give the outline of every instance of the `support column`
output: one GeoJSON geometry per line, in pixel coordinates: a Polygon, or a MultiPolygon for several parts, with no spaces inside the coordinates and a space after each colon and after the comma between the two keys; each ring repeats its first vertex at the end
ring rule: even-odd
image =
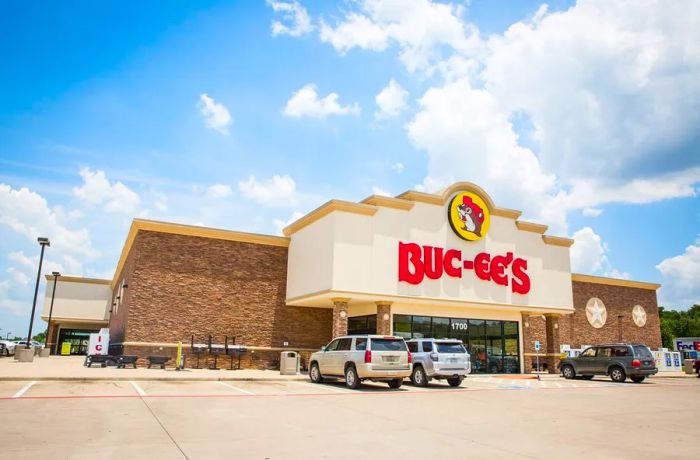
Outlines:
{"type": "Polygon", "coordinates": [[[333,338],[346,335],[348,331],[348,306],[349,298],[332,298],[333,306],[333,338]]]}
{"type": "Polygon", "coordinates": [[[377,316],[376,325],[377,323],[376,333],[380,335],[392,335],[392,323],[391,308],[392,302],[386,301],[376,301],[377,309],[377,316]]]}
{"type": "Polygon", "coordinates": [[[532,360],[530,356],[525,354],[529,354],[531,349],[531,343],[533,342],[530,321],[531,312],[521,312],[522,326],[522,340],[523,348],[522,352],[523,372],[527,374],[532,372],[533,368],[532,364],[532,360]]]}
{"type": "Polygon", "coordinates": [[[548,366],[548,370],[550,374],[559,373],[560,353],[560,345],[559,314],[545,314],[546,346],[547,355],[546,359],[548,366]]]}

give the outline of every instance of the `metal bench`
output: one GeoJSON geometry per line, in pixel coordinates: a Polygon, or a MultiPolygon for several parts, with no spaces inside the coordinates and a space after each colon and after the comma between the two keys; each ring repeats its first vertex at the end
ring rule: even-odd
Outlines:
{"type": "Polygon", "coordinates": [[[122,356],[118,356],[116,359],[117,368],[124,368],[128,365],[132,365],[135,370],[138,366],[136,365],[138,357],[134,355],[124,355],[122,356]]]}
{"type": "Polygon", "coordinates": [[[149,364],[148,363],[148,368],[152,368],[152,365],[160,366],[162,370],[166,368],[165,367],[166,363],[170,361],[172,359],[170,357],[164,356],[148,356],[149,364]]]}
{"type": "Polygon", "coordinates": [[[99,364],[103,368],[109,365],[114,365],[116,358],[115,356],[107,355],[87,355],[85,361],[84,366],[90,367],[94,364],[99,364]]]}

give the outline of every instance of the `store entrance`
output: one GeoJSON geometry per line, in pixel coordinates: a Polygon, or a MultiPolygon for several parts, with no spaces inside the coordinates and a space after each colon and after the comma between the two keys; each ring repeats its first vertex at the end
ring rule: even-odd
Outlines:
{"type": "Polygon", "coordinates": [[[477,320],[458,318],[447,318],[411,315],[393,315],[393,333],[406,339],[431,337],[438,338],[454,338],[462,340],[470,353],[472,365],[472,373],[520,373],[519,352],[519,338],[518,323],[514,321],[488,320],[477,320]]]}
{"type": "Polygon", "coordinates": [[[98,330],[61,329],[59,335],[57,351],[57,354],[62,355],[86,355],[88,349],[89,335],[100,331],[98,330]]]}

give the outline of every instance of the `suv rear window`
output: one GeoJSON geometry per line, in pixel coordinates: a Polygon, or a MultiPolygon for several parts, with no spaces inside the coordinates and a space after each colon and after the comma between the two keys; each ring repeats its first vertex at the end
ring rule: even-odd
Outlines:
{"type": "Polygon", "coordinates": [[[407,345],[410,352],[414,353],[418,352],[418,349],[417,342],[408,342],[407,345]]]}
{"type": "Polygon", "coordinates": [[[642,345],[637,345],[633,346],[636,357],[637,356],[641,358],[648,359],[653,359],[653,356],[647,347],[642,345]]]}
{"type": "Polygon", "coordinates": [[[461,343],[451,342],[437,342],[437,353],[465,353],[466,351],[461,343]]]}
{"type": "Polygon", "coordinates": [[[374,351],[406,351],[407,349],[404,340],[400,339],[379,339],[371,338],[371,349],[374,351]]]}

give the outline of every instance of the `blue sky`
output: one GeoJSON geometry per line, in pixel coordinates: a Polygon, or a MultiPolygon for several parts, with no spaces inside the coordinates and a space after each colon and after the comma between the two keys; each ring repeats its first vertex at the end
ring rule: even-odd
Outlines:
{"type": "Polygon", "coordinates": [[[359,200],[373,193],[397,194],[409,189],[435,191],[458,179],[481,184],[501,206],[524,210],[524,218],[550,225],[550,233],[575,237],[572,260],[575,271],[664,283],[660,303],[682,310],[700,299],[700,198],[700,42],[698,2],[689,1],[660,6],[652,2],[554,1],[545,6],[531,1],[401,2],[371,0],[337,2],[174,1],[167,4],[108,2],[4,2],[0,8],[0,294],[0,333],[25,333],[33,293],[39,234],[52,238],[45,270],[110,278],[132,218],[139,217],[275,234],[287,223],[331,198],[359,200]]]}

